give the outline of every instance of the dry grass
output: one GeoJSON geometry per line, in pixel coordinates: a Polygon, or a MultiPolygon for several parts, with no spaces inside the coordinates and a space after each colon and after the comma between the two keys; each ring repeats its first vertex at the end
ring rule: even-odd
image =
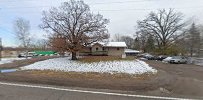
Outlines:
{"type": "Polygon", "coordinates": [[[11,63],[2,64],[0,65],[0,69],[11,69],[16,68],[14,69],[19,68],[20,68],[20,67],[32,64],[36,62],[45,60],[54,58],[58,58],[58,56],[41,56],[43,57],[38,57],[30,59],[19,60],[15,60],[11,63]]]}
{"type": "Polygon", "coordinates": [[[150,73],[146,73],[139,75],[134,75],[123,73],[113,73],[115,74],[105,73],[89,72],[69,72],[55,71],[47,70],[41,71],[37,70],[33,70],[31,71],[32,75],[34,75],[47,77],[58,78],[65,78],[65,79],[67,78],[82,79],[97,80],[106,79],[110,80],[108,79],[128,79],[126,80],[134,79],[145,80],[150,78],[154,76],[156,76],[156,74],[150,73]]]}
{"type": "Polygon", "coordinates": [[[135,60],[135,57],[128,57],[124,58],[113,56],[85,56],[87,57],[80,58],[79,61],[89,63],[95,62],[106,61],[115,61],[128,60],[135,60]]]}

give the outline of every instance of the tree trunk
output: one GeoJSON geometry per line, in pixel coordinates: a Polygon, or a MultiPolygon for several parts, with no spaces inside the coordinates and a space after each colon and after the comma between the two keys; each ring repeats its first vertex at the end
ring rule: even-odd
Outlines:
{"type": "Polygon", "coordinates": [[[28,49],[26,49],[26,59],[28,59],[28,49]]]}
{"type": "Polygon", "coordinates": [[[72,60],[77,60],[77,56],[76,58],[77,54],[76,52],[72,52],[72,60]]]}
{"type": "Polygon", "coordinates": [[[191,49],[190,52],[190,57],[193,57],[193,49],[191,49]]]}

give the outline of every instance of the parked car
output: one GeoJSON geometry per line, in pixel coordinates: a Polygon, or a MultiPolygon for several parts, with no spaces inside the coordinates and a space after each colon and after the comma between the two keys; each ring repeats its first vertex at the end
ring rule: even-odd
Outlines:
{"type": "Polygon", "coordinates": [[[138,54],[137,57],[144,57],[145,55],[149,55],[149,53],[141,53],[143,54],[138,54]]]}
{"type": "Polygon", "coordinates": [[[162,60],[162,62],[169,63],[169,61],[173,58],[169,56],[170,57],[166,57],[166,58],[162,60]]]}
{"type": "Polygon", "coordinates": [[[169,63],[183,64],[187,63],[187,58],[182,56],[174,56],[170,59],[169,63]]]}
{"type": "Polygon", "coordinates": [[[148,60],[155,60],[155,56],[154,56],[150,54],[147,54],[142,57],[148,60]]]}
{"type": "Polygon", "coordinates": [[[164,55],[159,55],[161,56],[156,57],[156,60],[162,61],[164,59],[168,57],[164,55]]]}
{"type": "MultiPolygon", "coordinates": [[[[38,55],[34,52],[28,52],[27,57],[31,57],[36,56],[38,55]]],[[[18,56],[19,58],[26,57],[26,53],[20,53],[18,56]]]]}

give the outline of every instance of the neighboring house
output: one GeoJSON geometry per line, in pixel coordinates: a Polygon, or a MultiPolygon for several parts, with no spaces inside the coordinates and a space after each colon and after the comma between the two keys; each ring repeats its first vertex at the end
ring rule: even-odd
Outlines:
{"type": "Polygon", "coordinates": [[[130,49],[125,49],[125,52],[126,56],[135,56],[139,54],[141,52],[136,50],[130,49]]]}
{"type": "Polygon", "coordinates": [[[80,53],[80,55],[96,55],[111,56],[118,56],[123,57],[121,56],[125,55],[125,50],[127,47],[126,43],[124,42],[105,42],[107,43],[103,42],[98,42],[94,43],[84,48],[80,53]]]}
{"type": "MultiPolygon", "coordinates": [[[[20,47],[4,47],[2,51],[2,57],[19,57],[17,56],[21,53],[25,53],[25,50],[27,49],[20,47]]],[[[51,49],[49,48],[46,50],[37,49],[33,48],[29,48],[28,51],[37,51],[35,52],[39,53],[39,51],[45,51],[43,52],[51,51],[51,49]]]]}
{"type": "Polygon", "coordinates": [[[9,47],[5,47],[4,49],[3,47],[2,53],[2,57],[17,57],[18,55],[19,54],[25,50],[22,48],[15,48],[9,47]]]}

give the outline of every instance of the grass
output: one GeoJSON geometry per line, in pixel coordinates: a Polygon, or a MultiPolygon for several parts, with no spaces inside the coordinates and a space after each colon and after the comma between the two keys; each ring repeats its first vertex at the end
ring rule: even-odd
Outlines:
{"type": "Polygon", "coordinates": [[[7,68],[4,67],[0,68],[0,70],[4,70],[11,69],[18,69],[16,68],[7,68]]]}
{"type": "Polygon", "coordinates": [[[127,61],[131,60],[135,60],[135,57],[128,57],[124,58],[113,56],[85,56],[87,57],[80,58],[79,61],[87,63],[97,62],[104,61],[124,61],[129,60],[127,61]]]}
{"type": "Polygon", "coordinates": [[[10,63],[0,64],[0,70],[5,69],[14,69],[29,65],[39,61],[41,61],[54,58],[58,58],[59,57],[49,56],[42,56],[44,57],[39,57],[30,59],[16,60],[15,60],[10,63]]]}
{"type": "Polygon", "coordinates": [[[97,80],[104,79],[125,79],[129,80],[130,79],[134,79],[145,80],[150,78],[154,76],[156,76],[156,74],[150,73],[146,73],[139,75],[132,74],[122,73],[113,73],[115,74],[105,73],[89,72],[69,72],[57,71],[45,70],[41,71],[37,70],[31,70],[32,75],[42,76],[51,77],[62,78],[66,78],[83,79],[97,80]]]}
{"type": "Polygon", "coordinates": [[[5,57],[1,57],[4,58],[17,58],[17,56],[7,56],[5,57]]]}
{"type": "MultiPolygon", "coordinates": [[[[85,79],[96,80],[105,79],[103,80],[110,79],[124,79],[128,80],[132,79],[145,80],[150,78],[154,76],[156,76],[156,74],[152,73],[148,73],[138,74],[140,75],[136,74],[120,73],[116,73],[110,74],[112,73],[107,73],[89,72],[65,72],[61,71],[45,70],[42,71],[38,70],[30,70],[32,74],[37,76],[37,75],[41,76],[52,77],[58,78],[62,78],[67,79],[65,78],[76,79],[85,79]]],[[[98,62],[103,61],[132,61],[136,59],[135,57],[129,57],[123,58],[112,56],[88,56],[78,59],[78,61],[86,63],[98,62]]]]}

